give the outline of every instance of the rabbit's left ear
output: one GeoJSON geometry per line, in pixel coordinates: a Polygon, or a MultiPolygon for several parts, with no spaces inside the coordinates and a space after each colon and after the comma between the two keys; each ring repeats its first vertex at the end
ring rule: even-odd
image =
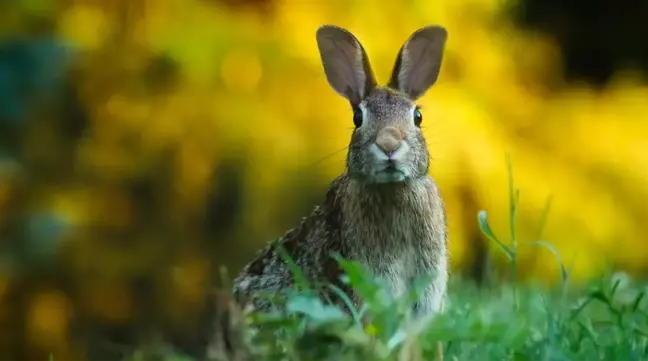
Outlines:
{"type": "Polygon", "coordinates": [[[444,47],[447,37],[447,32],[444,27],[436,26],[429,26],[415,31],[401,48],[397,57],[388,86],[409,95],[412,100],[415,100],[424,94],[437,80],[441,65],[444,47]]]}

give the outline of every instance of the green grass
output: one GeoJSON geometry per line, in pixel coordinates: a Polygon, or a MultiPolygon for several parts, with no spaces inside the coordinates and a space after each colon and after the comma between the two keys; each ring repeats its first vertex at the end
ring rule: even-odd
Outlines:
{"type": "MultiPolygon", "coordinates": [[[[510,233],[507,241],[494,234],[487,220],[487,212],[481,211],[476,218],[483,232],[508,257],[512,281],[482,290],[470,282],[457,277],[451,279],[445,312],[428,322],[411,318],[409,310],[425,282],[418,282],[411,292],[399,298],[392,298],[382,281],[373,277],[357,263],[339,259],[347,274],[345,279],[366,302],[364,307],[350,316],[321,300],[308,289],[288,292],[284,300],[285,310],[245,316],[247,326],[242,332],[252,360],[413,360],[437,360],[439,343],[443,349],[444,360],[539,360],[548,361],[571,360],[648,360],[648,309],[644,299],[645,285],[636,283],[623,274],[605,275],[586,285],[569,285],[569,268],[564,265],[558,252],[550,243],[539,241],[522,244],[516,238],[517,203],[520,196],[519,190],[515,189],[509,159],[510,233]],[[516,280],[518,248],[529,245],[545,247],[554,254],[561,267],[560,286],[555,289],[546,289],[516,280]],[[368,315],[372,322],[364,326],[360,320],[368,315]]],[[[540,223],[545,224],[550,201],[540,223]]],[[[299,281],[299,269],[293,268],[299,281]]]]}
{"type": "MultiPolygon", "coordinates": [[[[244,333],[248,347],[254,356],[246,360],[354,360],[437,360],[438,341],[442,341],[444,360],[556,360],[648,360],[647,336],[648,316],[643,296],[643,287],[622,276],[616,275],[602,277],[587,287],[573,289],[565,293],[560,289],[553,291],[527,285],[504,285],[488,290],[478,289],[473,283],[455,278],[451,283],[447,311],[427,324],[417,324],[416,320],[409,319],[406,310],[411,303],[409,298],[391,299],[380,284],[364,273],[356,263],[345,263],[352,276],[348,278],[353,286],[366,297],[368,306],[358,313],[370,315],[373,323],[364,327],[351,317],[346,316],[337,308],[328,306],[309,292],[294,292],[287,297],[287,311],[247,315],[248,325],[265,326],[262,331],[247,328],[244,333]]],[[[188,358],[168,353],[165,360],[192,361],[188,358]]],[[[143,354],[139,353],[130,360],[144,360],[143,354]]]]}

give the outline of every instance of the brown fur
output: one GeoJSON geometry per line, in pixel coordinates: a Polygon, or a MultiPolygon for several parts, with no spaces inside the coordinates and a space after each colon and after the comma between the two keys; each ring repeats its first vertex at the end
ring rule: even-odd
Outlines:
{"type": "MultiPolygon", "coordinates": [[[[290,270],[274,248],[279,243],[312,282],[319,283],[332,283],[342,286],[338,278],[342,273],[334,259],[330,257],[331,252],[336,252],[346,259],[358,260],[377,275],[384,277],[392,284],[395,292],[402,292],[412,279],[434,269],[439,271],[441,280],[435,284],[430,296],[434,303],[441,301],[440,295],[445,294],[445,281],[447,277],[446,229],[442,202],[432,179],[428,177],[404,184],[365,185],[344,174],[334,181],[327,195],[325,203],[317,208],[296,227],[287,232],[281,239],[266,246],[235,280],[235,298],[242,303],[251,300],[256,308],[266,309],[271,305],[254,297],[254,293],[262,290],[279,291],[293,286],[294,281],[290,270]]],[[[347,290],[357,306],[360,302],[351,291],[347,290]]]]}
{"type": "MultiPolygon", "coordinates": [[[[234,281],[234,296],[240,304],[250,303],[257,309],[267,310],[271,305],[259,297],[259,292],[278,292],[293,286],[294,280],[290,269],[276,250],[276,246],[281,245],[310,281],[319,286],[332,283],[342,288],[358,307],[362,302],[352,290],[343,286],[338,278],[343,274],[331,254],[336,253],[347,259],[358,261],[375,275],[386,280],[392,292],[397,296],[405,291],[416,278],[434,271],[437,276],[417,304],[418,311],[425,315],[432,315],[439,311],[446,292],[448,269],[445,217],[443,203],[434,180],[428,175],[429,155],[422,132],[413,119],[416,109],[415,100],[427,84],[415,76],[420,73],[436,81],[436,74],[428,74],[439,67],[440,59],[412,59],[410,55],[405,62],[398,60],[394,72],[403,72],[403,89],[409,89],[408,79],[415,79],[416,93],[409,94],[397,89],[377,87],[363,49],[355,37],[341,28],[329,27],[318,33],[318,41],[327,43],[321,47],[322,55],[333,88],[342,89],[355,108],[362,112],[362,123],[351,135],[346,171],[331,183],[324,203],[278,240],[266,246],[242,271],[234,281]],[[376,142],[380,136],[382,143],[389,143],[389,152],[382,152],[376,142]],[[387,163],[395,165],[396,170],[389,172],[387,163]],[[402,70],[401,63],[413,64],[402,70]],[[349,60],[349,54],[356,55],[349,60]],[[338,55],[336,46],[341,49],[338,55]]],[[[439,37],[446,35],[437,28],[424,28],[407,41],[399,54],[433,54],[426,46],[439,46],[439,37]],[[408,45],[412,38],[416,47],[408,45]]]]}

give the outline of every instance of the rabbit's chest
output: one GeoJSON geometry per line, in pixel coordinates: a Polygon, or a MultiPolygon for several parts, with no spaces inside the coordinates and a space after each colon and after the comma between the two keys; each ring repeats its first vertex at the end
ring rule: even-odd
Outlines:
{"type": "Polygon", "coordinates": [[[375,276],[382,278],[387,282],[394,294],[399,295],[406,291],[414,280],[434,268],[432,258],[434,239],[431,233],[421,232],[421,227],[407,222],[384,222],[383,224],[379,224],[372,230],[367,231],[364,235],[362,242],[366,247],[361,251],[364,257],[360,257],[375,276]]]}
{"type": "Polygon", "coordinates": [[[384,258],[369,265],[375,275],[385,280],[394,294],[399,295],[405,292],[417,275],[421,273],[422,268],[420,260],[420,255],[416,254],[411,247],[406,247],[394,253],[390,257],[384,258]]]}

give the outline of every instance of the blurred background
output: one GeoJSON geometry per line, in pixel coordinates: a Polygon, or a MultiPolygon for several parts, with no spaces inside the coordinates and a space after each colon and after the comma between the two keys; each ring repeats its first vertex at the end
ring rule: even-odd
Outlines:
{"type": "Polygon", "coordinates": [[[447,204],[453,272],[482,283],[489,273],[506,275],[504,258],[478,231],[477,211],[486,210],[495,233],[507,240],[509,229],[506,154],[511,156],[515,181],[521,195],[518,219],[522,277],[549,285],[558,280],[558,265],[550,252],[527,245],[538,238],[552,242],[573,270],[574,281],[584,281],[612,268],[640,277],[648,274],[648,29],[648,1],[615,2],[574,0],[301,1],[293,0],[0,0],[0,360],[45,360],[51,351],[57,360],[110,360],[132,344],[160,336],[191,352],[202,348],[197,340],[208,320],[207,291],[220,282],[219,267],[226,266],[232,278],[265,242],[282,235],[323,200],[328,184],[341,173],[352,126],[350,107],[326,83],[315,40],[315,29],[327,22],[348,28],[362,41],[379,81],[386,82],[400,46],[414,30],[428,24],[442,24],[450,32],[439,82],[420,101],[432,159],[431,168],[447,204]]]}

